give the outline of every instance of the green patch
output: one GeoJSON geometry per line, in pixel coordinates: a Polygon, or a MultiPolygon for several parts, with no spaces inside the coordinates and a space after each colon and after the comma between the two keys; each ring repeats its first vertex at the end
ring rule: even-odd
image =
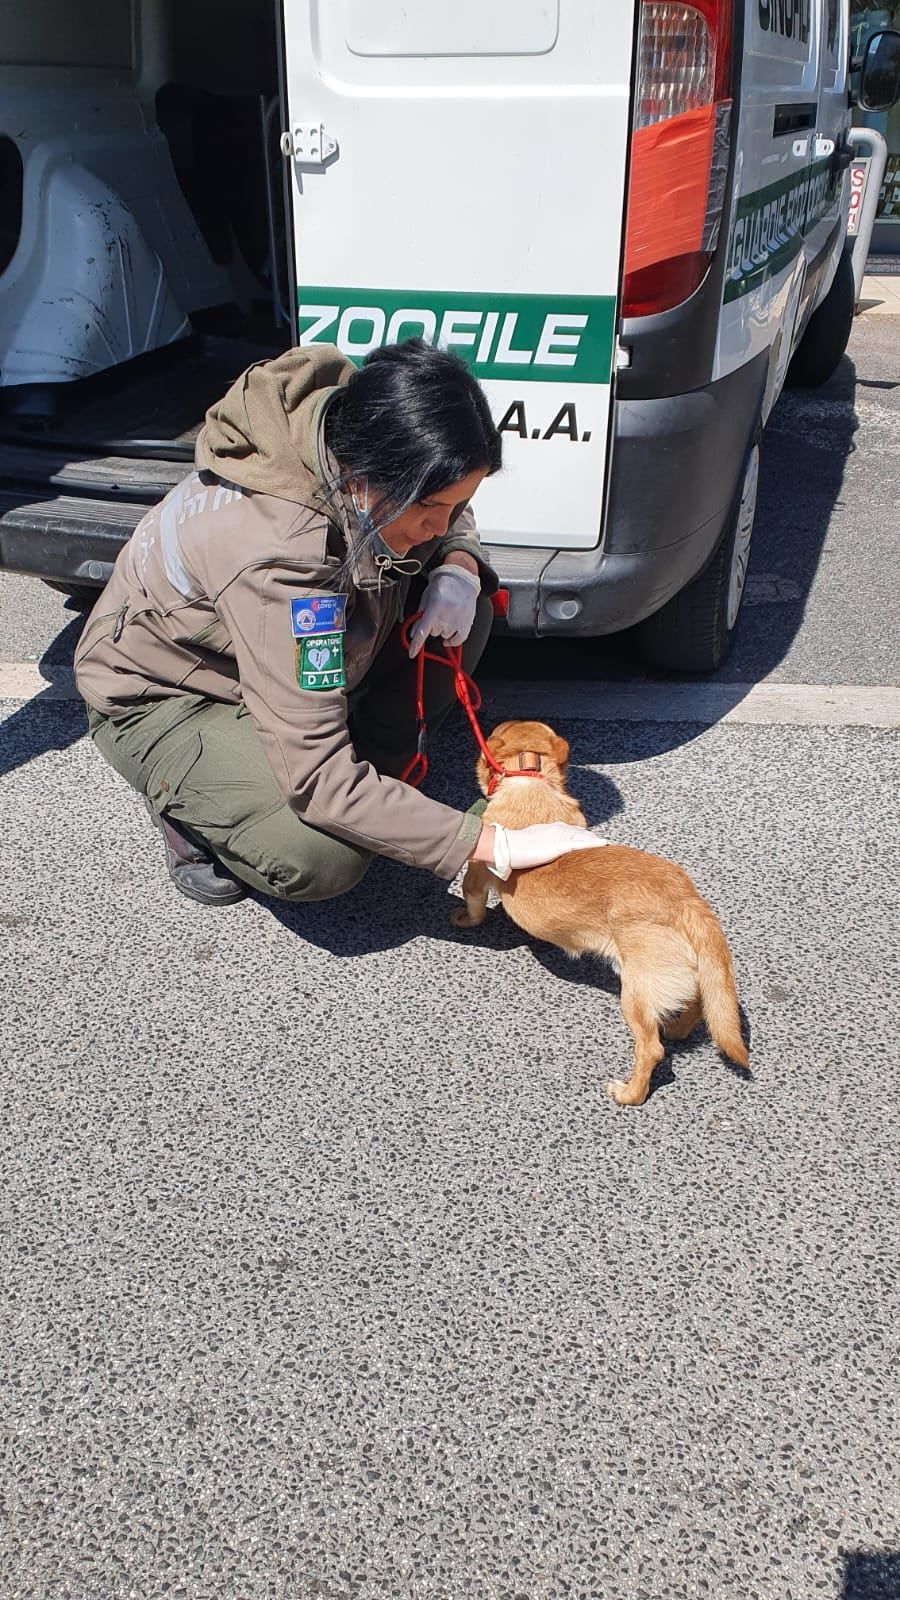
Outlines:
{"type": "Polygon", "coordinates": [[[479,379],[609,384],[613,359],[616,302],[614,296],[531,295],[303,286],[297,288],[301,344],[332,343],[358,365],[372,349],[415,337],[454,351],[463,359],[479,379]]]}
{"type": "Polygon", "coordinates": [[[818,222],[838,213],[840,196],[830,161],[826,157],[810,167],[741,197],[738,201],[729,247],[729,259],[724,288],[724,299],[727,303],[745,295],[784,270],[801,250],[805,237],[818,222]]]}
{"type": "Polygon", "coordinates": [[[344,635],[340,633],[330,633],[297,640],[296,656],[298,681],[301,689],[317,691],[345,688],[346,684],[343,651],[344,635]]]}

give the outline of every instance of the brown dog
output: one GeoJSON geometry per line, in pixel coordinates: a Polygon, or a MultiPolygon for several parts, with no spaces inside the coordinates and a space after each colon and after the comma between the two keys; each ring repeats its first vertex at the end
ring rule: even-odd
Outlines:
{"type": "MultiPolygon", "coordinates": [[[[742,1037],[732,960],[722,927],[685,872],[673,863],[634,848],[612,845],[567,855],[548,865],[513,874],[502,883],[481,864],[469,864],[463,883],[465,906],[451,916],[458,927],[475,927],[485,918],[489,888],[496,888],[506,913],[531,936],[555,944],[575,957],[588,952],[608,958],[621,976],[621,1010],[636,1042],[631,1080],[612,1079],[606,1090],[619,1105],[641,1105],[647,1097],[652,1072],[665,1053],[659,1035],[660,1024],[671,1039],[685,1039],[703,1019],[720,1051],[742,1067],[748,1067],[748,1052],[742,1037]]],[[[487,743],[492,755],[503,768],[539,768],[541,777],[501,777],[484,813],[483,822],[513,828],[555,820],[586,827],[579,805],[564,789],[569,746],[544,723],[513,721],[497,726],[487,743]]],[[[482,792],[488,794],[491,774],[483,755],[475,768],[482,792]]]]}

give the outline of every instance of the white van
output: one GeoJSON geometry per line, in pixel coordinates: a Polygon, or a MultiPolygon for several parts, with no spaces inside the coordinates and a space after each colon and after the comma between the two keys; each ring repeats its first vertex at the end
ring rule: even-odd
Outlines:
{"type": "MultiPolygon", "coordinates": [[[[74,590],[104,582],[117,548],[150,503],[185,472],[204,409],[248,361],[291,342],[335,342],[356,361],[382,343],[419,335],[459,351],[485,385],[505,442],[505,471],[479,491],[478,522],[509,597],[505,627],[518,633],[599,635],[636,625],[647,660],[666,669],[711,670],[725,658],[740,607],[753,524],[761,431],[788,372],[804,384],[827,379],[849,338],[854,296],[846,237],[849,103],[847,0],[415,0],[150,0],[45,0],[3,11],[0,28],[0,563],[74,590]]],[[[863,81],[871,107],[897,97],[900,35],[886,31],[872,38],[863,81]]]]}

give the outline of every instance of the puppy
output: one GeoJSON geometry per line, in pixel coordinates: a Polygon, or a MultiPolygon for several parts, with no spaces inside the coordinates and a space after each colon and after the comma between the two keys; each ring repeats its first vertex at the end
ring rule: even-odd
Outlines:
{"type": "MultiPolygon", "coordinates": [[[[725,936],[715,915],[681,867],[638,849],[611,844],[605,847],[572,853],[546,866],[518,872],[502,883],[482,864],[469,864],[463,883],[464,906],[451,915],[456,927],[477,927],[485,918],[489,888],[496,888],[506,913],[531,936],[555,944],[574,957],[589,952],[609,959],[621,977],[621,1011],[635,1041],[632,1077],[609,1081],[606,1091],[617,1104],[636,1106],[645,1102],[653,1070],[664,1055],[659,1026],[673,1039],[685,1039],[703,1019],[721,1053],[745,1068],[749,1060],[741,1029],[732,960],[725,936]]],[[[496,784],[482,821],[514,828],[555,820],[586,827],[582,811],[564,787],[569,745],[542,722],[509,721],[497,727],[487,742],[494,759],[506,769],[539,769],[541,775],[494,778],[483,755],[476,764],[477,779],[483,794],[496,784]]]]}

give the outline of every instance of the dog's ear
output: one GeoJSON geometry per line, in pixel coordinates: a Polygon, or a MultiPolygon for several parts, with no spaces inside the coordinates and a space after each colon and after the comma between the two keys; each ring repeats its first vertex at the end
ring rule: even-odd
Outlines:
{"type": "Polygon", "coordinates": [[[551,743],[551,752],[553,760],[561,770],[565,770],[568,762],[570,750],[567,741],[557,734],[553,732],[551,743]]]}
{"type": "Polygon", "coordinates": [[[487,741],[492,754],[497,760],[501,761],[513,754],[521,747],[518,730],[523,726],[519,721],[509,720],[498,725],[491,732],[487,741]]]}

